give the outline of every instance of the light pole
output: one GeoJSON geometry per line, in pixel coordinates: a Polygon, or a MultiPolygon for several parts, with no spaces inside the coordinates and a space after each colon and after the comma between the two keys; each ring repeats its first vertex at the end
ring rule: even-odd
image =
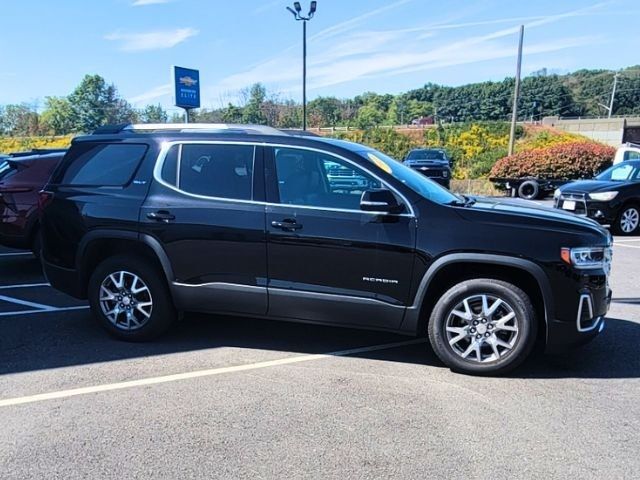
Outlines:
{"type": "Polygon", "coordinates": [[[300,2],[295,1],[293,8],[289,7],[285,7],[294,15],[295,21],[303,21],[303,130],[306,130],[306,23],[313,18],[317,8],[317,1],[311,1],[309,12],[306,17],[301,15],[302,8],[300,2]]]}

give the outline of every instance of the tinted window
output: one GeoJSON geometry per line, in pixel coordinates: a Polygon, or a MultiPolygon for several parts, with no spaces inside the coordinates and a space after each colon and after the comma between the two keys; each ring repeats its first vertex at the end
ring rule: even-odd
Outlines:
{"type": "Polygon", "coordinates": [[[190,144],[182,146],[182,152],[179,164],[178,188],[189,193],[213,197],[246,200],[252,199],[253,168],[254,158],[254,147],[250,145],[206,145],[190,144]]]}
{"type": "Polygon", "coordinates": [[[173,145],[167,153],[162,167],[161,178],[166,182],[170,184],[175,186],[177,183],[177,169],[179,150],[180,147],[177,145],[173,145]]]}
{"type": "Polygon", "coordinates": [[[595,178],[595,179],[606,181],[624,181],[634,179],[638,173],[640,167],[640,163],[636,162],[623,162],[606,170],[595,178]]]}
{"type": "Polygon", "coordinates": [[[123,186],[130,181],[147,149],[147,145],[127,144],[85,144],[78,146],[71,151],[66,170],[60,183],[68,185],[113,186],[123,186]]]}
{"type": "Polygon", "coordinates": [[[3,181],[7,179],[16,173],[17,169],[15,168],[15,164],[12,163],[7,161],[0,161],[0,181],[3,181]]]}
{"type": "Polygon", "coordinates": [[[640,159],[640,152],[632,151],[626,151],[624,154],[624,161],[631,160],[636,160],[640,159]]]}
{"type": "Polygon", "coordinates": [[[382,188],[380,182],[372,176],[350,163],[329,155],[314,151],[289,148],[274,148],[280,203],[308,206],[359,210],[361,194],[366,190],[382,188]]]}
{"type": "Polygon", "coordinates": [[[416,150],[418,151],[413,151],[409,153],[407,159],[414,160],[445,160],[445,156],[443,152],[434,150],[416,150]]]}

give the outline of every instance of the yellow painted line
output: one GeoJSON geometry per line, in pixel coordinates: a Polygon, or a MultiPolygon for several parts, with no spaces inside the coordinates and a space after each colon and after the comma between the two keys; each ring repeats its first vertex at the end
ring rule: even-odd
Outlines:
{"type": "Polygon", "coordinates": [[[77,396],[159,384],[240,372],[305,362],[323,359],[396,348],[427,342],[424,338],[410,340],[398,342],[351,349],[321,354],[316,354],[297,356],[242,365],[209,369],[129,381],[84,387],[0,400],[0,407],[5,407],[45,401],[72,397],[77,396]]]}

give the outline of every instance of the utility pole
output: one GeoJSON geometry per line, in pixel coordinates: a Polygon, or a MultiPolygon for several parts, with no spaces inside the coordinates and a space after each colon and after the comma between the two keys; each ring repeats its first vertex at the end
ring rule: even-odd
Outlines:
{"type": "Polygon", "coordinates": [[[524,30],[524,25],[520,25],[518,53],[516,73],[514,95],[512,113],[512,117],[509,142],[508,155],[512,155],[514,152],[515,138],[515,134],[517,118],[517,111],[520,92],[520,84],[521,68],[522,54],[524,30]]]}
{"type": "Polygon", "coordinates": [[[612,91],[609,108],[608,109],[608,118],[611,118],[613,110],[614,103],[617,85],[617,81],[619,76],[619,72],[615,72],[614,79],[612,91]]]}

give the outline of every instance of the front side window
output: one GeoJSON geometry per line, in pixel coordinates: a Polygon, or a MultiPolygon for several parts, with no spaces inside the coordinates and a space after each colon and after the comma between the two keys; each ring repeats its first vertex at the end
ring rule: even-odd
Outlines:
{"type": "Polygon", "coordinates": [[[367,190],[383,188],[381,182],[366,172],[346,161],[321,152],[291,148],[275,148],[274,153],[280,203],[285,204],[355,210],[359,210],[362,193],[367,190]]]}
{"type": "Polygon", "coordinates": [[[146,152],[148,146],[137,144],[103,144],[89,143],[76,146],[69,154],[68,166],[60,183],[67,185],[105,186],[123,186],[129,182],[146,152]]]}
{"type": "Polygon", "coordinates": [[[633,162],[625,162],[612,167],[602,173],[595,178],[603,181],[625,181],[630,180],[634,178],[638,172],[640,164],[633,162]]]}
{"type": "Polygon", "coordinates": [[[254,155],[254,145],[200,144],[185,144],[180,146],[173,146],[165,158],[161,174],[162,178],[168,183],[175,185],[178,189],[187,193],[211,197],[242,200],[252,200],[252,194],[254,155]]]}

